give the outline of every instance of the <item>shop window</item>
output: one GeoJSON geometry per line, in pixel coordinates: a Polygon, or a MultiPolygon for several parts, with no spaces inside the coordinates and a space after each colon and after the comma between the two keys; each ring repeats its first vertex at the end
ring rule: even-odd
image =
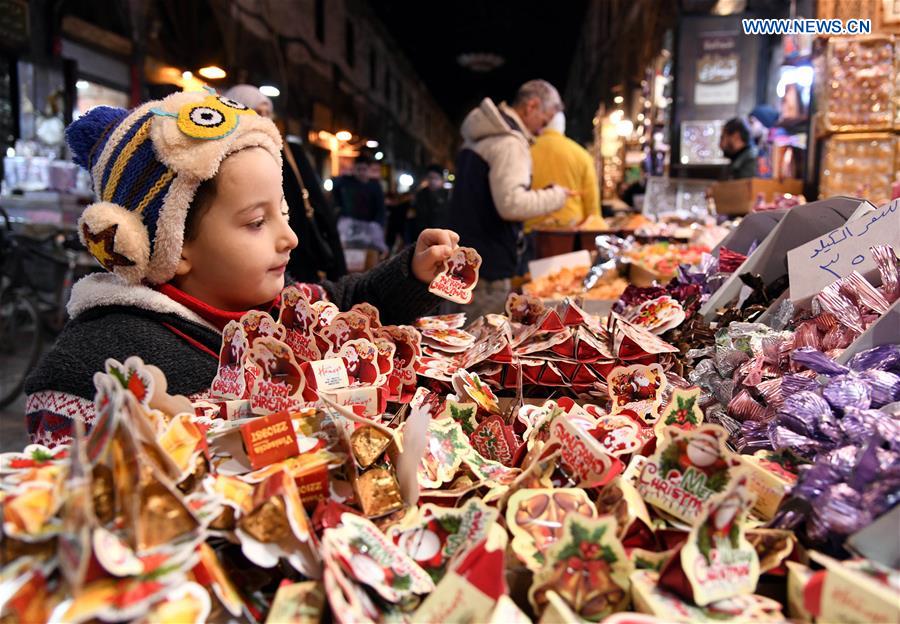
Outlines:
{"type": "Polygon", "coordinates": [[[325,42],[325,0],[315,0],[315,28],[316,38],[321,42],[325,42]]]}
{"type": "Polygon", "coordinates": [[[351,68],[355,66],[355,26],[349,18],[345,20],[345,58],[348,65],[351,68]]]}
{"type": "Polygon", "coordinates": [[[125,92],[83,79],[79,79],[76,83],[76,100],[73,112],[73,121],[91,109],[101,105],[129,109],[129,95],[125,92]]]}

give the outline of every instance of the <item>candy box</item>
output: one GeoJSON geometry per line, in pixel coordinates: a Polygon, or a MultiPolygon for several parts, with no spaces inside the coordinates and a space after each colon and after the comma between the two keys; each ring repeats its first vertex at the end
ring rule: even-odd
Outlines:
{"type": "Polygon", "coordinates": [[[806,589],[806,603],[819,622],[837,621],[853,623],[886,622],[900,622],[900,603],[897,598],[900,575],[894,570],[876,565],[864,560],[838,561],[819,552],[810,551],[811,560],[825,567],[825,571],[815,574],[806,589]],[[815,576],[822,576],[818,606],[814,596],[819,580],[815,576]]]}
{"type": "Polygon", "coordinates": [[[630,576],[633,604],[637,611],[658,617],[667,622],[707,622],[711,623],[732,622],[736,624],[755,623],[786,623],[780,604],[772,599],[757,595],[740,596],[711,603],[700,607],[658,586],[658,573],[648,570],[638,570],[630,576]]]}

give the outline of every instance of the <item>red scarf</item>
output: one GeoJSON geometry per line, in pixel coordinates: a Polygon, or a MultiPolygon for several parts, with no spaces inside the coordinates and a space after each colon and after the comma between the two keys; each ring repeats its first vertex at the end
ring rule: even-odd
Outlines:
{"type": "MultiPolygon", "coordinates": [[[[219,333],[223,331],[226,324],[233,320],[238,321],[247,311],[227,311],[216,308],[182,291],[170,283],[166,283],[157,287],[158,292],[165,295],[174,301],[184,306],[218,329],[219,333]]],[[[271,304],[256,308],[270,312],[277,307],[280,298],[276,298],[271,304]]]]}

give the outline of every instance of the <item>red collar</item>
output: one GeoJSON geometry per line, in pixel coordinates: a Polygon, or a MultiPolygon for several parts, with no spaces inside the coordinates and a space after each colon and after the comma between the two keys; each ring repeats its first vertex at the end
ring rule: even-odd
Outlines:
{"type": "MultiPolygon", "coordinates": [[[[238,321],[247,311],[239,311],[235,312],[218,309],[182,291],[170,283],[157,286],[158,292],[181,304],[215,327],[221,332],[227,323],[233,320],[238,321]]],[[[279,303],[277,298],[272,304],[263,306],[259,308],[270,312],[279,303]]]]}

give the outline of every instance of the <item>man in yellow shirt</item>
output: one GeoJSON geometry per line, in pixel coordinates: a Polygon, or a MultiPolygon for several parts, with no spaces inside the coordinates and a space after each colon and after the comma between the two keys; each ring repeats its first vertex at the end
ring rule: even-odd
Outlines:
{"type": "MultiPolygon", "coordinates": [[[[532,188],[537,189],[548,187],[554,184],[577,191],[576,195],[570,196],[558,211],[526,221],[524,231],[529,232],[540,227],[576,226],[592,215],[600,218],[599,195],[599,186],[593,159],[587,151],[576,142],[565,136],[565,114],[559,111],[530,147],[533,164],[532,188]]],[[[602,220],[596,224],[603,228],[602,220]]]]}

